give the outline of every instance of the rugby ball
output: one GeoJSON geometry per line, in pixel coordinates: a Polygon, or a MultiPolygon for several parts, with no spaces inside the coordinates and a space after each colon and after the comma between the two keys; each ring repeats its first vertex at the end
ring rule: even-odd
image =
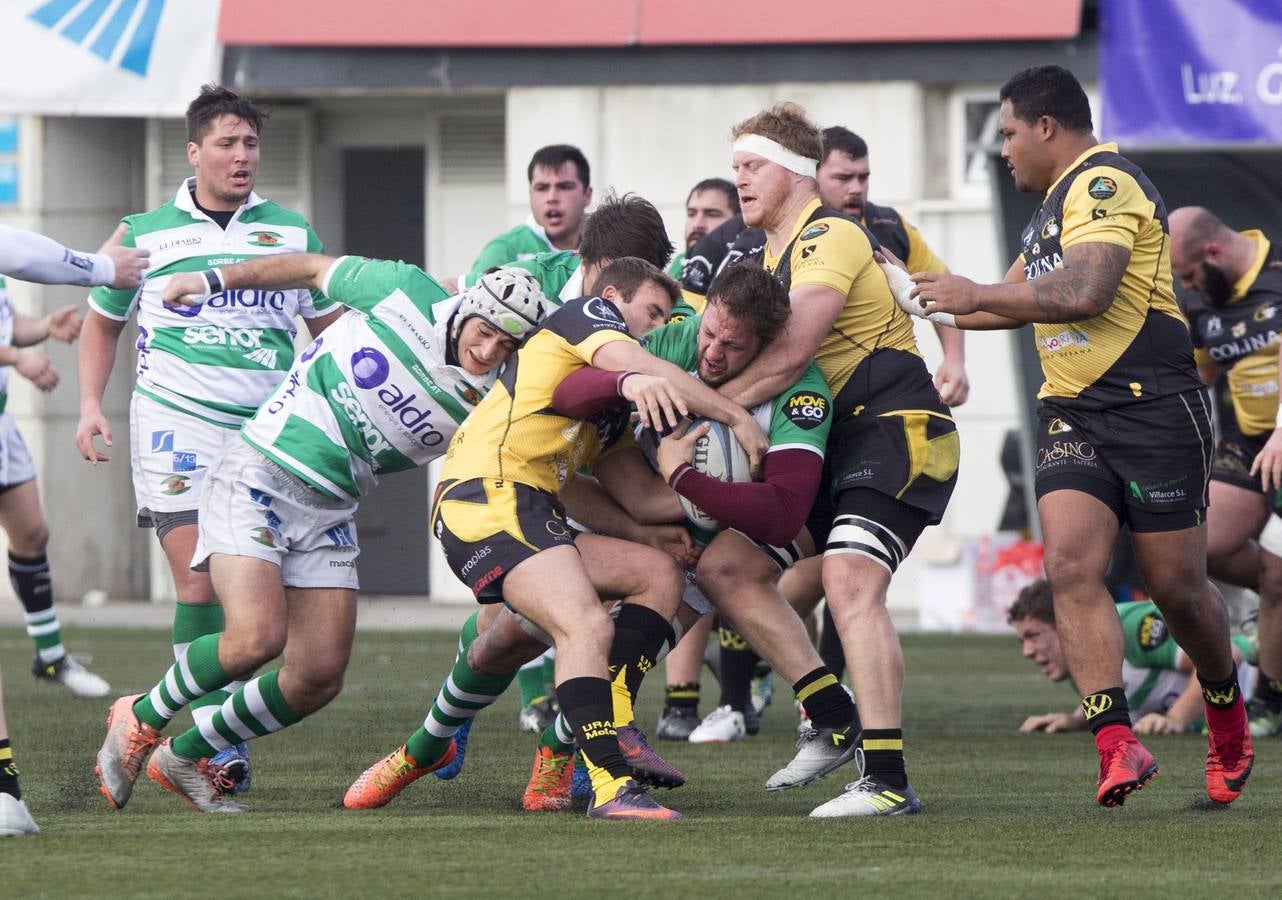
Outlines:
{"type": "MultiPolygon", "coordinates": [[[[691,425],[692,429],[706,422],[710,427],[707,433],[696,442],[691,466],[697,471],[724,482],[746,482],[751,480],[749,459],[729,426],[710,419],[698,419],[691,425]]],[[[678,495],[680,504],[688,520],[697,527],[711,531],[719,530],[720,524],[684,496],[678,495]]]]}

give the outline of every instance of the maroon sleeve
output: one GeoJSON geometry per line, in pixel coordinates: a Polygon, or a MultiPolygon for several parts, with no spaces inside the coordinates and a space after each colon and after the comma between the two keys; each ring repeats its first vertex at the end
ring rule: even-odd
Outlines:
{"type": "Polygon", "coordinates": [[[606,371],[590,365],[577,370],[562,380],[554,390],[552,406],[557,413],[572,419],[582,419],[618,404],[622,399],[621,386],[624,379],[633,372],[606,371]]]}
{"type": "Polygon", "coordinates": [[[754,539],[775,546],[784,546],[794,539],[805,523],[818,489],[822,474],[823,459],[811,450],[783,449],[766,454],[762,481],[725,483],[697,471],[687,464],[679,467],[669,480],[670,486],[724,526],[734,528],[754,539]]]}

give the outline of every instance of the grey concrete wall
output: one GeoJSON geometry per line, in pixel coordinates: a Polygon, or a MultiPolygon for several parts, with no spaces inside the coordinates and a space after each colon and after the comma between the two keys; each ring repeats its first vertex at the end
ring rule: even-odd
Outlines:
{"type": "MultiPolygon", "coordinates": [[[[120,600],[147,596],[147,544],[151,534],[136,528],[128,453],[128,402],[134,378],[131,328],[121,338],[117,363],[103,405],[113,425],[115,443],[109,463],[93,467],[81,460],[73,444],[78,415],[77,346],[50,341],[45,346],[62,379],[55,392],[42,395],[18,375],[13,375],[9,407],[19,424],[35,462],[51,538],[49,550],[57,599],[76,603],[90,589],[99,589],[120,600]]],[[[76,249],[95,250],[107,238],[122,215],[142,209],[144,178],[144,125],[133,119],[35,118],[24,121],[22,208],[5,220],[40,231],[76,249]]],[[[67,304],[85,305],[87,290],[75,287],[30,285],[10,281],[17,310],[39,316],[67,304]]]]}

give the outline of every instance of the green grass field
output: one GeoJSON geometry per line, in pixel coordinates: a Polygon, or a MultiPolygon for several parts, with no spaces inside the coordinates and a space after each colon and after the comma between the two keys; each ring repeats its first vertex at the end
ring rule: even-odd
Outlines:
{"type": "MultiPolygon", "coordinates": [[[[361,632],[344,694],[329,708],[285,733],[256,742],[250,815],[204,817],[142,777],[127,810],[113,813],[99,794],[92,767],[107,704],[78,700],[29,678],[30,643],[17,628],[0,629],[9,722],[28,803],[44,832],[39,837],[0,841],[0,898],[92,897],[607,896],[948,896],[1282,897],[1282,855],[1275,849],[1282,810],[1279,740],[1257,744],[1257,766],[1247,792],[1231,809],[1208,809],[1201,799],[1204,738],[1188,736],[1151,739],[1163,773],[1121,810],[1103,810],[1092,803],[1097,760],[1088,735],[1021,736],[1016,729],[1025,714],[1072,706],[1071,688],[1046,683],[1019,655],[1012,638],[906,636],[906,735],[910,775],[926,806],[922,816],[871,820],[809,820],[806,814],[856,776],[853,767],[798,791],[772,796],[761,788],[767,776],[792,756],[795,720],[787,689],[765,713],[760,736],[726,746],[658,745],[687,775],[687,786],[660,796],[688,817],[678,824],[589,822],[580,812],[529,814],[518,807],[534,751],[532,739],[516,730],[516,690],[477,721],[462,777],[448,784],[427,776],[385,810],[353,813],[335,807],[345,788],[362,769],[398,744],[420,720],[453,656],[454,635],[361,632]]],[[[92,652],[95,668],[121,693],[143,690],[162,672],[170,652],[163,631],[68,630],[72,652],[92,652]]],[[[642,724],[652,729],[662,692],[656,677],[642,695],[642,724]]],[[[705,677],[702,711],[715,702],[715,684],[705,677]]]]}

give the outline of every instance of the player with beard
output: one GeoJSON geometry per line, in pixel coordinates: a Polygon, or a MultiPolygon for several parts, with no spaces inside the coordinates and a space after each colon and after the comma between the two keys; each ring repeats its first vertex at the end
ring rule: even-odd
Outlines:
{"type": "Polygon", "coordinates": [[[1224,369],[1232,403],[1232,416],[1221,416],[1221,435],[1213,464],[1208,515],[1208,569],[1219,578],[1259,590],[1259,680],[1255,695],[1246,702],[1252,736],[1267,736],[1282,733],[1282,518],[1270,514],[1270,499],[1282,484],[1282,429],[1277,429],[1279,374],[1278,314],[1282,311],[1282,251],[1258,230],[1235,232],[1208,210],[1187,206],[1171,212],[1172,270],[1186,288],[1199,291],[1207,306],[1189,314],[1201,373],[1209,383],[1224,369]]]}
{"type": "Polygon", "coordinates": [[[1255,538],[1269,515],[1269,504],[1258,474],[1251,475],[1252,464],[1274,431],[1278,408],[1278,317],[1282,312],[1282,255],[1260,231],[1234,232],[1210,211],[1199,207],[1184,207],[1170,212],[1172,274],[1189,290],[1198,291],[1205,304],[1189,314],[1199,372],[1211,384],[1223,373],[1231,400],[1231,412],[1222,418],[1211,474],[1207,520],[1207,564],[1210,575],[1252,589],[1258,585],[1259,553],[1255,538]]]}
{"type": "Polygon", "coordinates": [[[1156,188],[1139,167],[1093,136],[1088,97],[1073,74],[1055,65],[1019,71],[999,91],[1002,152],[1018,190],[1045,194],[1022,238],[1022,252],[1000,285],[979,285],[959,276],[916,272],[915,298],[926,315],[940,314],[963,328],[1015,328],[1032,322],[1044,374],[1039,411],[1036,492],[1046,551],[1045,568],[1055,595],[1058,632],[1099,752],[1098,804],[1117,807],[1158,772],[1156,761],[1133,734],[1122,677],[1123,635],[1104,577],[1121,523],[1129,524],[1140,571],[1174,638],[1194,664],[1202,687],[1210,745],[1205,768],[1206,793],[1216,802],[1229,803],[1239,796],[1252,769],[1253,753],[1244,704],[1232,656],[1225,604],[1206,578],[1206,506],[1213,447],[1207,398],[1196,372],[1188,327],[1173,294],[1166,208],[1156,188]]]}
{"type": "Polygon", "coordinates": [[[687,198],[684,237],[684,250],[673,258],[667,272],[675,278],[680,277],[686,258],[686,254],[711,232],[739,214],[739,203],[737,194],[732,183],[722,178],[709,178],[701,181],[692,188],[687,198]]]}

